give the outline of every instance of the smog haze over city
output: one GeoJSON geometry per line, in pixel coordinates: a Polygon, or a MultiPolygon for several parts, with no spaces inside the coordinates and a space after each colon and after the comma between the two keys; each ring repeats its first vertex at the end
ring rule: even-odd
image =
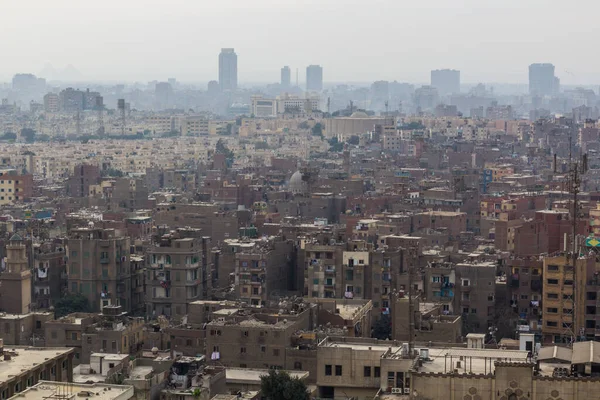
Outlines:
{"type": "Polygon", "coordinates": [[[573,400],[598,398],[600,387],[600,275],[600,58],[593,47],[600,3],[590,1],[356,0],[242,0],[0,1],[0,400],[475,400],[573,400]]]}

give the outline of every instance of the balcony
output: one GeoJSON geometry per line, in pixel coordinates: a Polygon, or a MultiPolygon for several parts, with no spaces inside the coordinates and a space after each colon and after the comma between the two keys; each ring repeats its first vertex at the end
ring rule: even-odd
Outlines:
{"type": "Polygon", "coordinates": [[[106,257],[102,258],[100,260],[101,265],[102,264],[108,264],[110,263],[110,259],[106,257]]]}
{"type": "Polygon", "coordinates": [[[324,270],[325,274],[326,274],[330,275],[335,274],[336,271],[335,268],[327,268],[324,270]]]}
{"type": "Polygon", "coordinates": [[[461,292],[470,292],[472,287],[473,286],[467,285],[469,286],[461,286],[461,292]]]}

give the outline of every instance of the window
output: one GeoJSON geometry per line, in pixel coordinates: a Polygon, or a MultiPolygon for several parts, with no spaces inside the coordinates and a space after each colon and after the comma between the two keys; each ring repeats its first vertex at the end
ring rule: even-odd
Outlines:
{"type": "Polygon", "coordinates": [[[573,280],[564,280],[564,285],[573,285],[573,280]]]}
{"type": "Polygon", "coordinates": [[[471,310],[471,314],[476,314],[477,313],[477,309],[473,308],[471,310]]]}
{"type": "Polygon", "coordinates": [[[72,332],[71,335],[71,340],[76,340],[74,341],[78,340],[77,333],[78,332],[72,332]]]}
{"type": "Polygon", "coordinates": [[[432,282],[435,283],[439,283],[440,281],[440,276],[432,276],[432,282]]]}
{"type": "Polygon", "coordinates": [[[331,376],[332,374],[332,365],[325,365],[325,375],[327,376],[331,376]]]}
{"type": "Polygon", "coordinates": [[[558,312],[558,308],[552,307],[548,307],[547,310],[548,313],[556,313],[558,312]]]}
{"type": "Polygon", "coordinates": [[[342,376],[342,365],[336,365],[335,368],[335,375],[338,376],[342,376]]]}
{"type": "Polygon", "coordinates": [[[465,286],[466,287],[470,285],[470,281],[467,279],[463,279],[462,282],[462,286],[465,286]]]}
{"type": "Polygon", "coordinates": [[[528,299],[528,295],[526,294],[521,294],[520,297],[521,300],[526,300],[528,299]]]}
{"type": "Polygon", "coordinates": [[[464,313],[462,314],[468,314],[469,310],[469,308],[465,307],[464,307],[462,312],[464,313]]]}
{"type": "Polygon", "coordinates": [[[240,353],[243,354],[244,354],[248,351],[246,351],[246,347],[241,347],[240,349],[240,353]]]}
{"type": "Polygon", "coordinates": [[[302,368],[302,363],[297,361],[295,362],[294,363],[294,370],[301,370],[302,368]]]}
{"type": "Polygon", "coordinates": [[[370,366],[366,366],[364,367],[364,371],[363,373],[364,377],[371,377],[371,368],[370,366]]]}
{"type": "Polygon", "coordinates": [[[380,376],[380,367],[376,367],[378,366],[374,367],[374,376],[375,378],[379,378],[380,376]]]}
{"type": "Polygon", "coordinates": [[[273,356],[279,356],[280,352],[280,350],[278,349],[274,349],[273,352],[273,356]]]}
{"type": "Polygon", "coordinates": [[[245,330],[247,331],[243,331],[243,335],[244,337],[248,337],[249,335],[249,331],[245,330]]]}
{"type": "Polygon", "coordinates": [[[559,266],[557,265],[548,265],[547,267],[548,271],[557,271],[559,270],[559,266]]]}
{"type": "Polygon", "coordinates": [[[547,283],[551,285],[557,285],[558,283],[558,279],[547,279],[547,283]]]}
{"type": "Polygon", "coordinates": [[[261,346],[261,352],[265,353],[266,351],[266,346],[262,345],[264,346],[261,346]]]}
{"type": "Polygon", "coordinates": [[[547,298],[550,299],[558,299],[558,294],[556,293],[547,293],[547,298]]]}
{"type": "Polygon", "coordinates": [[[319,283],[319,279],[317,278],[315,279],[313,279],[313,283],[314,285],[318,285],[319,283]]]}

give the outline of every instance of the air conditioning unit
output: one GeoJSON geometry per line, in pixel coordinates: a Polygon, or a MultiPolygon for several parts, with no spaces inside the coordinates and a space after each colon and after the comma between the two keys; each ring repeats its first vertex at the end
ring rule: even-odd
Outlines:
{"type": "Polygon", "coordinates": [[[391,393],[394,394],[402,394],[403,392],[402,393],[402,388],[397,388],[395,387],[391,389],[391,393]]]}
{"type": "Polygon", "coordinates": [[[404,388],[404,394],[410,394],[410,388],[404,388]]]}

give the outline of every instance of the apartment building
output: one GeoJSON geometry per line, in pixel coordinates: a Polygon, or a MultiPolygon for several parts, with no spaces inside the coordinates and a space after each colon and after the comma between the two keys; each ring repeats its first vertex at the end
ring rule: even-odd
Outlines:
{"type": "MultiPolygon", "coordinates": [[[[421,342],[432,342],[459,343],[462,337],[462,319],[460,315],[454,315],[447,311],[443,305],[421,301],[418,296],[413,296],[414,318],[414,340],[421,342]]],[[[392,294],[391,307],[392,340],[406,341],[410,340],[409,297],[405,295],[403,290],[392,294]]]]}
{"type": "Polygon", "coordinates": [[[53,321],[46,322],[44,327],[47,346],[64,347],[73,348],[74,364],[90,364],[90,354],[101,352],[105,352],[134,355],[142,349],[142,343],[144,339],[144,319],[128,317],[121,307],[111,305],[103,308],[101,314],[81,313],[74,313],[53,321]]]}
{"type": "Polygon", "coordinates": [[[235,283],[238,297],[243,301],[247,301],[251,305],[265,305],[271,296],[278,293],[286,293],[293,288],[295,267],[294,256],[294,247],[292,241],[285,241],[280,237],[271,237],[265,240],[245,240],[253,246],[239,246],[235,256],[235,283]]]}
{"type": "Polygon", "coordinates": [[[475,332],[487,332],[489,327],[494,324],[495,310],[496,278],[496,268],[497,264],[493,262],[477,261],[461,263],[455,265],[456,281],[455,287],[454,306],[455,313],[461,313],[463,322],[463,331],[470,333],[475,332]]]}
{"type": "Polygon", "coordinates": [[[289,307],[278,310],[264,308],[223,308],[213,312],[210,322],[206,324],[206,359],[221,365],[248,368],[287,369],[287,365],[293,365],[297,362],[301,363],[302,355],[297,353],[298,360],[294,361],[292,356],[288,356],[286,352],[291,346],[291,339],[295,332],[312,330],[317,319],[317,306],[307,304],[295,304],[289,307]]]}
{"type": "Polygon", "coordinates": [[[409,372],[414,361],[414,357],[410,356],[406,348],[397,342],[381,341],[370,339],[327,337],[318,344],[317,355],[317,372],[316,381],[319,398],[357,398],[361,399],[374,398],[382,388],[394,387],[403,389],[400,393],[404,393],[403,388],[410,387],[410,376],[409,372]]]}
{"type": "Polygon", "coordinates": [[[72,293],[80,293],[87,297],[93,310],[99,310],[108,305],[121,305],[126,312],[131,312],[131,280],[130,257],[130,239],[121,235],[120,231],[114,229],[90,228],[75,228],[70,231],[67,243],[68,264],[67,268],[68,280],[68,290],[72,293]]]}
{"type": "Polygon", "coordinates": [[[150,247],[147,252],[148,266],[146,280],[146,313],[154,317],[161,315],[173,318],[180,318],[188,314],[189,304],[206,296],[211,285],[211,277],[212,267],[209,263],[209,239],[201,237],[198,231],[186,231],[181,230],[160,237],[154,246],[150,247]]]}
{"type": "Polygon", "coordinates": [[[5,347],[2,339],[0,339],[0,355],[4,360],[0,369],[0,398],[7,399],[17,395],[32,386],[43,380],[47,381],[68,382],[72,382],[73,378],[73,349],[61,347],[48,347],[44,348],[36,347],[5,347]]]}
{"type": "Polygon", "coordinates": [[[99,184],[101,176],[100,170],[97,165],[83,164],[79,164],[74,167],[72,176],[67,180],[67,186],[68,194],[72,197],[88,197],[90,190],[90,186],[99,184]]]}
{"type": "Polygon", "coordinates": [[[32,312],[24,314],[14,314],[0,313],[0,332],[5,345],[18,346],[37,346],[45,344],[44,327],[46,323],[54,319],[54,314],[50,312],[32,312]]]}
{"type": "Polygon", "coordinates": [[[209,136],[209,121],[206,117],[198,116],[187,116],[182,119],[181,126],[181,131],[183,136],[209,136]]]}
{"type": "Polygon", "coordinates": [[[543,266],[543,287],[542,334],[544,343],[569,343],[577,337],[596,333],[596,325],[595,316],[596,312],[597,287],[594,283],[593,279],[596,268],[595,257],[578,257],[574,266],[573,261],[564,254],[544,257],[543,266]],[[588,317],[586,313],[590,315],[590,322],[588,330],[588,317]],[[590,288],[586,289],[589,282],[590,288]],[[576,309],[573,305],[578,304],[576,309]]]}
{"type": "Polygon", "coordinates": [[[33,195],[33,176],[29,174],[20,174],[16,169],[5,169],[0,171],[0,205],[5,205],[30,199],[33,195]]]}
{"type": "Polygon", "coordinates": [[[67,288],[67,279],[65,259],[66,253],[64,244],[47,241],[43,243],[33,245],[33,264],[32,277],[33,281],[32,304],[35,309],[47,309],[54,304],[60,299],[62,294],[67,288]]]}

